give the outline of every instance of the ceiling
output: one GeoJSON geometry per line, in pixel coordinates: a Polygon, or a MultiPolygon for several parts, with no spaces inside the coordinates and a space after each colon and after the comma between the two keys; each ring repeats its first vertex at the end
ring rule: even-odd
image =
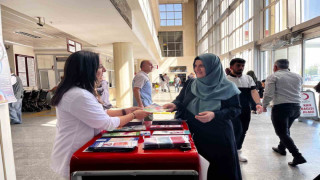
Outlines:
{"type": "Polygon", "coordinates": [[[42,27],[38,25],[36,19],[29,17],[11,9],[6,7],[2,6],[1,10],[2,22],[3,36],[6,44],[14,43],[18,43],[24,45],[33,47],[36,49],[46,48],[59,49],[66,49],[66,39],[69,38],[81,43],[83,45],[81,46],[92,47],[94,46],[90,44],[75,37],[70,35],[50,26],[46,25],[42,27]],[[19,34],[16,32],[21,32],[25,34],[28,33],[30,36],[19,34]],[[38,38],[29,37],[31,36],[37,37],[38,38]]]}
{"type": "Polygon", "coordinates": [[[56,0],[52,1],[34,0],[25,1],[17,0],[0,0],[0,4],[7,7],[2,7],[3,34],[4,39],[15,42],[27,45],[32,46],[36,49],[57,49],[66,48],[66,37],[82,43],[83,48],[95,49],[104,53],[112,55],[113,48],[112,43],[117,42],[133,42],[134,58],[145,59],[151,59],[152,55],[149,54],[145,46],[143,46],[119,13],[109,0],[96,0],[92,1],[82,0],[56,0]],[[41,37],[36,39],[13,33],[17,31],[21,31],[41,37]],[[44,17],[46,24],[42,27],[38,26],[36,17],[44,17]]]}

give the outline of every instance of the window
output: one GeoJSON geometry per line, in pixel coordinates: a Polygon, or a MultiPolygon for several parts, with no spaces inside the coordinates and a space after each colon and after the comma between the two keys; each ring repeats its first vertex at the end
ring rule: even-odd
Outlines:
{"type": "Polygon", "coordinates": [[[320,1],[318,0],[296,0],[296,23],[298,24],[309,20],[314,18],[318,16],[320,16],[319,5],[320,7],[320,1]]]}
{"type": "Polygon", "coordinates": [[[183,56],[183,35],[182,31],[171,31],[167,32],[159,32],[159,42],[163,57],[178,57],[183,56]]]}
{"type": "Polygon", "coordinates": [[[159,5],[160,13],[160,26],[182,26],[182,4],[161,4],[159,5]]]}
{"type": "Polygon", "coordinates": [[[320,38],[317,38],[313,39],[305,41],[305,50],[304,65],[305,63],[304,70],[304,84],[307,85],[316,85],[320,80],[320,64],[318,56],[319,52],[320,44],[320,38]]]}
{"type": "Polygon", "coordinates": [[[17,75],[19,76],[21,80],[24,87],[32,87],[36,86],[36,79],[35,68],[35,64],[34,57],[23,55],[15,54],[16,68],[17,75]]]}
{"type": "Polygon", "coordinates": [[[270,2],[267,0],[265,2],[265,6],[266,8],[264,12],[264,36],[267,37],[274,34],[284,30],[287,28],[287,15],[286,17],[287,11],[287,1],[285,0],[278,0],[278,1],[274,3],[275,0],[271,0],[270,2]],[[271,5],[268,3],[272,3],[271,5]]]}

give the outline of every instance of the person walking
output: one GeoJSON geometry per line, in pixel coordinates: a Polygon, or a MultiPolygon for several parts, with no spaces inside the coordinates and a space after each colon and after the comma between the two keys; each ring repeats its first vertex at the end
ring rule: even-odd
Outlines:
{"type": "Polygon", "coordinates": [[[169,82],[170,84],[170,79],[166,73],[165,73],[163,77],[164,77],[165,81],[165,85],[167,86],[168,92],[170,92],[170,87],[169,82]]]}
{"type": "MultiPolygon", "coordinates": [[[[256,89],[258,92],[260,98],[259,90],[260,90],[262,86],[260,81],[258,81],[258,80],[254,72],[254,71],[251,70],[247,72],[247,76],[248,74],[251,78],[252,77],[253,80],[256,85],[256,89]]],[[[256,104],[255,102],[251,97],[250,101],[250,105],[251,109],[254,114],[258,114],[256,112],[256,104]]]]}
{"type": "Polygon", "coordinates": [[[303,81],[301,76],[288,70],[289,66],[289,61],[286,59],[280,59],[275,62],[273,69],[274,73],[266,78],[265,90],[264,94],[263,103],[264,112],[267,112],[267,107],[273,100],[273,105],[271,113],[271,119],[276,133],[280,140],[280,141],[277,147],[272,147],[273,151],[281,155],[286,155],[286,148],[294,156],[293,161],[288,163],[291,166],[295,166],[299,164],[302,164],[307,162],[298,149],[293,140],[290,136],[290,128],[295,120],[300,116],[301,90],[302,85],[303,81]]]}
{"type": "Polygon", "coordinates": [[[17,76],[14,74],[12,74],[11,77],[11,82],[14,94],[17,101],[15,102],[9,103],[10,125],[11,124],[21,124],[22,122],[22,105],[23,93],[24,91],[22,81],[19,76],[17,76]]]}
{"type": "Polygon", "coordinates": [[[181,83],[181,79],[177,76],[179,75],[175,75],[174,81],[175,91],[176,92],[180,93],[179,92],[179,88],[181,83]]]}
{"type": "Polygon", "coordinates": [[[262,105],[260,102],[260,98],[258,93],[256,89],[256,85],[251,77],[247,75],[242,75],[245,65],[245,60],[241,58],[235,58],[230,61],[230,67],[231,73],[227,77],[228,80],[235,83],[241,92],[240,97],[241,109],[240,124],[236,118],[232,120],[236,137],[239,156],[239,161],[244,162],[248,162],[247,158],[243,156],[241,151],[244,140],[250,124],[251,117],[250,100],[253,99],[256,104],[256,108],[258,113],[262,113],[262,105]]]}
{"type": "Polygon", "coordinates": [[[165,92],[165,86],[166,82],[162,74],[159,74],[160,83],[160,87],[162,92],[165,92]]]}

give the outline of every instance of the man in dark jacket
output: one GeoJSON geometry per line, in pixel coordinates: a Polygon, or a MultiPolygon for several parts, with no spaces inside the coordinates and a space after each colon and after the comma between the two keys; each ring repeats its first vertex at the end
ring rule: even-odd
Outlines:
{"type": "Polygon", "coordinates": [[[11,124],[21,124],[22,122],[22,111],[21,113],[22,107],[22,103],[23,93],[24,91],[22,82],[20,78],[14,74],[12,74],[11,77],[11,81],[13,88],[14,93],[17,100],[18,101],[9,104],[9,109],[11,124]]]}

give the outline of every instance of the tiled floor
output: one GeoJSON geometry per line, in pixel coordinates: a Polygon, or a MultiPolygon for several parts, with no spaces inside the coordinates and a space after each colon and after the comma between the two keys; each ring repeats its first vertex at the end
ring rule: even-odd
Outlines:
{"type": "MultiPolygon", "coordinates": [[[[288,153],[287,156],[280,156],[272,151],[271,147],[277,145],[279,138],[275,135],[268,112],[260,115],[253,115],[250,126],[243,148],[243,153],[248,159],[248,163],[241,163],[242,175],[244,180],[310,180],[316,177],[320,172],[320,123],[312,120],[306,120],[302,122],[295,121],[291,129],[292,138],[309,163],[294,167],[287,166],[287,162],[292,160],[292,156],[288,153]]],[[[23,118],[23,124],[19,125],[12,125],[12,132],[17,180],[61,180],[56,174],[52,172],[49,166],[50,162],[50,156],[55,134],[55,126],[56,122],[55,111],[51,110],[38,113],[24,113],[23,118]]],[[[158,93],[153,96],[154,102],[161,105],[171,101],[176,97],[177,93],[158,93]]]]}

